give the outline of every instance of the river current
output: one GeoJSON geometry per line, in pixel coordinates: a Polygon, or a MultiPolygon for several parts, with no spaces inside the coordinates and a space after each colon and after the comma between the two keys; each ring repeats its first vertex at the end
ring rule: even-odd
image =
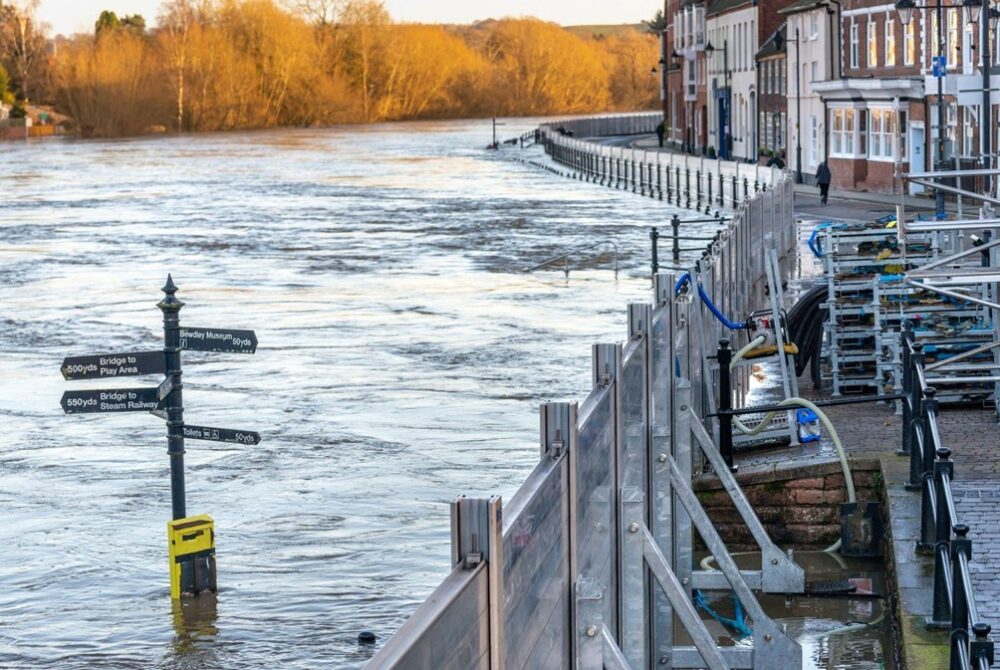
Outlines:
{"type": "MultiPolygon", "coordinates": [[[[665,224],[674,210],[658,201],[567,179],[510,159],[521,150],[485,151],[491,132],[489,120],[145,138],[117,141],[58,141],[0,145],[0,509],[0,668],[299,668],[360,666],[371,652],[357,643],[357,632],[371,629],[382,643],[449,572],[449,502],[457,495],[511,495],[537,461],[538,403],[584,397],[590,384],[590,344],[624,339],[626,302],[648,300],[648,225],[665,224]],[[161,347],[160,288],[170,272],[180,289],[182,325],[255,329],[260,344],[255,355],[184,353],[185,417],[189,423],[260,431],[259,446],[187,441],[187,514],[210,513],[216,522],[220,596],[175,610],[168,595],[166,525],[171,513],[164,421],[145,413],[64,416],[59,403],[64,390],[157,384],[155,377],[66,383],[58,370],[66,355],[137,351],[161,347]],[[620,248],[620,273],[605,245],[572,261],[568,279],[561,268],[525,273],[524,269],[569,249],[609,241],[620,248]]],[[[508,137],[532,128],[538,121],[524,119],[501,128],[508,137]]],[[[523,154],[544,161],[538,148],[523,154]]]]}

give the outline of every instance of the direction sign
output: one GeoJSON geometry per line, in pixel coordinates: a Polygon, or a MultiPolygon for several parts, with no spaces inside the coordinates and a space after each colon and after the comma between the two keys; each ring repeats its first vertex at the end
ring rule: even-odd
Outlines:
{"type": "Polygon", "coordinates": [[[251,354],[255,352],[258,341],[253,330],[214,329],[202,328],[181,328],[180,330],[180,345],[182,349],[196,351],[239,353],[251,354]]]}
{"type": "Polygon", "coordinates": [[[257,445],[260,441],[260,436],[258,432],[221,428],[207,427],[191,425],[183,425],[183,435],[185,438],[251,445],[257,445]]]}
{"type": "Polygon", "coordinates": [[[67,357],[62,361],[61,372],[66,380],[75,380],[156,374],[161,374],[165,372],[165,357],[163,351],[148,351],[146,352],[133,352],[67,357]]]}
{"type": "Polygon", "coordinates": [[[173,376],[169,376],[157,387],[158,399],[161,401],[169,395],[174,389],[174,385],[173,376]]]}
{"type": "Polygon", "coordinates": [[[151,411],[156,409],[159,403],[157,387],[139,387],[119,389],[100,389],[73,391],[65,391],[60,402],[65,414],[145,411],[151,411]]]}

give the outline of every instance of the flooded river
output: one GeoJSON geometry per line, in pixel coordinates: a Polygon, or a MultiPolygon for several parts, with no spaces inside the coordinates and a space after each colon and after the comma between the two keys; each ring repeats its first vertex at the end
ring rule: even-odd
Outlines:
{"type": "MultiPolygon", "coordinates": [[[[278,668],[359,667],[371,652],[355,642],[359,630],[373,630],[384,641],[449,571],[448,504],[457,494],[510,496],[537,461],[537,404],[546,399],[582,399],[590,384],[590,343],[624,339],[626,302],[648,299],[648,225],[665,222],[673,210],[657,201],[566,179],[483,151],[491,137],[488,121],[206,135],[103,142],[54,142],[0,145],[0,508],[0,545],[0,668],[278,668]],[[173,609],[168,593],[165,526],[171,512],[164,422],[148,414],[64,416],[58,403],[63,390],[101,385],[63,380],[58,370],[63,356],[156,348],[161,342],[159,291],[169,271],[180,288],[182,325],[255,329],[260,343],[255,356],[185,353],[185,416],[190,423],[256,430],[263,436],[257,447],[187,442],[188,514],[209,513],[216,519],[220,595],[182,609],[173,609]],[[571,272],[522,270],[571,248],[610,241],[621,249],[619,276],[605,246],[573,263],[571,272]]],[[[536,125],[527,119],[504,127],[509,137],[536,125]]]]}

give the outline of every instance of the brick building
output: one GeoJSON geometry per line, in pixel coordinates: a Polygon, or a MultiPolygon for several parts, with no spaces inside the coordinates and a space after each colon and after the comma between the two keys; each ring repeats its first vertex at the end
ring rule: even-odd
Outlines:
{"type": "Polygon", "coordinates": [[[703,153],[707,151],[708,143],[706,74],[705,5],[702,1],[682,0],[673,15],[673,50],[670,57],[679,63],[680,73],[672,83],[674,87],[669,92],[671,113],[676,107],[677,113],[673,118],[678,120],[671,139],[683,150],[692,153],[703,153]]]}
{"type": "Polygon", "coordinates": [[[758,154],[760,163],[765,164],[774,156],[784,156],[787,165],[787,96],[786,29],[783,24],[763,44],[756,54],[757,85],[759,108],[757,120],[758,154]]]}

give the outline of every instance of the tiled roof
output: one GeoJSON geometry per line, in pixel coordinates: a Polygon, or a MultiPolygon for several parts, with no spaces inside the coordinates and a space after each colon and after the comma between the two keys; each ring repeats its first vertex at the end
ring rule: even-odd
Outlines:
{"type": "Polygon", "coordinates": [[[793,14],[808,10],[828,4],[827,0],[797,0],[783,8],[778,10],[778,14],[793,14]]]}
{"type": "Polygon", "coordinates": [[[708,4],[706,12],[706,16],[711,16],[726,12],[744,6],[751,6],[755,4],[755,0],[711,0],[708,4]]]}
{"type": "Polygon", "coordinates": [[[786,53],[787,44],[786,39],[786,24],[783,23],[775,32],[770,35],[755,55],[756,59],[765,58],[774,55],[786,53]],[[778,50],[776,37],[780,34],[782,41],[781,48],[778,50]]]}

